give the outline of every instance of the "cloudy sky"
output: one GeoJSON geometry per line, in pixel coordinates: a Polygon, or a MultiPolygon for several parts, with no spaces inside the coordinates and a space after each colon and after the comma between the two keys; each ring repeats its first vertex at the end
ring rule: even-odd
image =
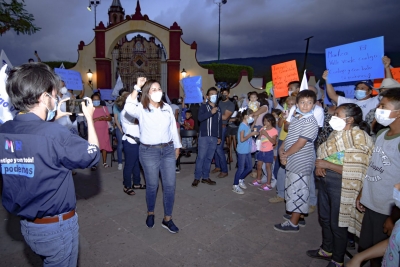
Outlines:
{"type": "MultiPolygon", "coordinates": [[[[222,6],[221,21],[221,59],[267,56],[295,52],[304,52],[306,43],[303,38],[314,36],[310,44],[310,52],[323,53],[325,48],[379,36],[385,36],[385,51],[390,52],[400,51],[399,16],[400,0],[300,0],[228,0],[227,4],[222,6]]],[[[43,29],[34,35],[18,35],[11,30],[0,37],[0,49],[4,49],[13,65],[19,65],[34,57],[33,53],[36,49],[43,61],[63,60],[75,62],[78,58],[77,47],[82,39],[86,44],[91,42],[94,36],[94,12],[87,11],[89,0],[26,0],[26,9],[35,16],[35,25],[43,29]]],[[[140,0],[142,14],[147,14],[150,19],[168,27],[176,21],[183,30],[183,40],[188,43],[197,42],[198,46],[197,58],[200,61],[217,59],[218,23],[218,7],[213,0],[140,0]]],[[[102,21],[106,24],[108,20],[107,12],[112,0],[102,0],[97,9],[97,22],[102,21]]],[[[120,0],[127,14],[134,14],[136,5],[136,0],[120,0]]]]}

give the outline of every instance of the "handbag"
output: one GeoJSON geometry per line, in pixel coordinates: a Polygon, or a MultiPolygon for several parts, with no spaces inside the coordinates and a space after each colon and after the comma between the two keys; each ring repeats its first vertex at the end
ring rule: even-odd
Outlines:
{"type": "Polygon", "coordinates": [[[251,143],[251,153],[255,153],[257,150],[257,146],[255,140],[254,142],[254,138],[249,139],[252,141],[250,141],[251,143]]]}

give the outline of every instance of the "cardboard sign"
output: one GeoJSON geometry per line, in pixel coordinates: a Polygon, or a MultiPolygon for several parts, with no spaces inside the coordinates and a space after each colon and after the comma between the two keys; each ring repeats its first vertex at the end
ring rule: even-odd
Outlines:
{"type": "MultiPolygon", "coordinates": [[[[398,68],[391,68],[391,71],[393,79],[394,79],[399,82],[400,82],[400,67],[396,67],[398,68]]],[[[383,79],[375,79],[374,82],[374,88],[380,88],[381,84],[383,79]]]]}
{"type": "Polygon", "coordinates": [[[182,79],[182,84],[185,95],[185,99],[184,100],[185,104],[197,103],[201,103],[203,102],[203,98],[201,89],[202,85],[202,77],[200,76],[193,76],[195,77],[190,77],[182,79]]]}
{"type": "Polygon", "coordinates": [[[377,78],[384,78],[384,66],[381,58],[384,56],[384,36],[375,38],[339,46],[326,49],[326,67],[329,71],[328,78],[329,83],[335,83],[355,81],[370,80],[377,78]]]}
{"type": "Polygon", "coordinates": [[[297,70],[296,62],[297,61],[294,60],[290,61],[274,65],[271,66],[272,70],[272,75],[274,87],[274,93],[276,98],[287,96],[288,96],[288,83],[294,81],[299,81],[298,71],[297,70]]]}
{"type": "Polygon", "coordinates": [[[100,89],[101,100],[105,100],[106,101],[111,100],[115,101],[116,99],[117,98],[112,95],[113,89],[100,89]]]}
{"type": "MultiPolygon", "coordinates": [[[[334,86],[335,91],[340,91],[344,92],[346,98],[349,98],[354,99],[354,92],[355,87],[354,83],[339,83],[337,84],[332,84],[333,88],[334,86]]],[[[327,105],[332,105],[332,104],[331,100],[328,95],[325,87],[325,94],[324,103],[327,105]]]]}
{"type": "Polygon", "coordinates": [[[271,81],[267,83],[266,82],[265,90],[269,96],[270,94],[271,96],[271,89],[273,86],[273,82],[271,81]]]}
{"type": "Polygon", "coordinates": [[[65,83],[67,89],[72,90],[82,90],[83,88],[82,80],[80,72],[72,70],[58,68],[54,68],[54,72],[61,77],[61,78],[65,83]]]}

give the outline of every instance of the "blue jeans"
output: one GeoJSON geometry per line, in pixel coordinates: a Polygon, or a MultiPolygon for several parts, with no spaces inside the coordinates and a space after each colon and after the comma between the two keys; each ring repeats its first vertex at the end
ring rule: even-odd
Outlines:
{"type": "Polygon", "coordinates": [[[202,137],[200,136],[198,139],[198,153],[196,161],[195,170],[194,175],[197,180],[203,179],[207,179],[209,178],[212,159],[217,147],[217,143],[218,139],[215,137],[208,136],[202,137]]]}
{"type": "Polygon", "coordinates": [[[279,168],[281,167],[281,166],[279,158],[279,150],[283,142],[282,140],[278,140],[277,148],[278,154],[274,164],[274,169],[273,174],[276,178],[278,175],[279,168]]]}
{"type": "Polygon", "coordinates": [[[122,137],[123,135],[117,126],[116,130],[117,146],[117,150],[118,164],[122,164],[122,152],[123,148],[122,137]]]}
{"type": "Polygon", "coordinates": [[[316,189],[315,180],[314,171],[311,175],[310,183],[309,186],[310,194],[309,205],[311,206],[315,206],[317,205],[317,201],[318,199],[316,193],[316,189]]]}
{"type": "Polygon", "coordinates": [[[150,147],[142,145],[139,146],[139,158],[144,171],[146,182],[146,199],[148,212],[154,212],[160,175],[161,177],[163,192],[164,216],[172,216],[175,196],[176,177],[175,168],[176,162],[174,145],[172,144],[163,147],[150,147]]]}
{"type": "Polygon", "coordinates": [[[214,157],[215,161],[215,167],[221,169],[221,172],[226,173],[228,173],[227,162],[225,157],[224,148],[225,141],[226,135],[226,127],[222,127],[222,132],[221,143],[218,145],[217,146],[214,157]]]}
{"type": "Polygon", "coordinates": [[[123,148],[125,156],[125,163],[123,171],[124,185],[126,188],[130,188],[132,185],[132,175],[133,177],[133,184],[135,185],[139,185],[140,183],[140,175],[139,154],[139,145],[137,144],[133,144],[129,143],[126,139],[123,142],[123,148]]]}
{"type": "Polygon", "coordinates": [[[245,154],[243,154],[237,153],[237,159],[238,167],[235,176],[233,185],[238,185],[239,181],[240,180],[244,179],[252,170],[252,162],[251,153],[245,154]]]}
{"type": "Polygon", "coordinates": [[[48,267],[76,267],[77,265],[79,244],[79,232],[78,217],[77,214],[68,220],[63,221],[61,215],[59,216],[60,221],[56,223],[44,224],[37,224],[24,220],[20,220],[21,228],[21,232],[30,248],[44,260],[43,266],[48,267]]]}

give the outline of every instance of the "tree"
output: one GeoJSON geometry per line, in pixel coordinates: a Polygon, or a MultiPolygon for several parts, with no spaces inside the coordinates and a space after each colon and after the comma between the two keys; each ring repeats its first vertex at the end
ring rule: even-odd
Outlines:
{"type": "Polygon", "coordinates": [[[26,11],[25,8],[24,0],[19,1],[17,0],[0,0],[0,36],[10,30],[14,30],[17,34],[21,33],[22,34],[31,34],[35,33],[42,28],[37,27],[33,24],[34,16],[26,11]]]}
{"type": "Polygon", "coordinates": [[[252,67],[243,65],[228,64],[216,63],[210,63],[212,64],[208,64],[200,65],[204,68],[212,70],[214,73],[214,77],[216,82],[219,83],[223,82],[227,84],[229,88],[230,87],[236,83],[237,83],[240,77],[240,74],[242,70],[246,70],[248,74],[248,79],[250,82],[253,76],[254,70],[252,67]]]}

